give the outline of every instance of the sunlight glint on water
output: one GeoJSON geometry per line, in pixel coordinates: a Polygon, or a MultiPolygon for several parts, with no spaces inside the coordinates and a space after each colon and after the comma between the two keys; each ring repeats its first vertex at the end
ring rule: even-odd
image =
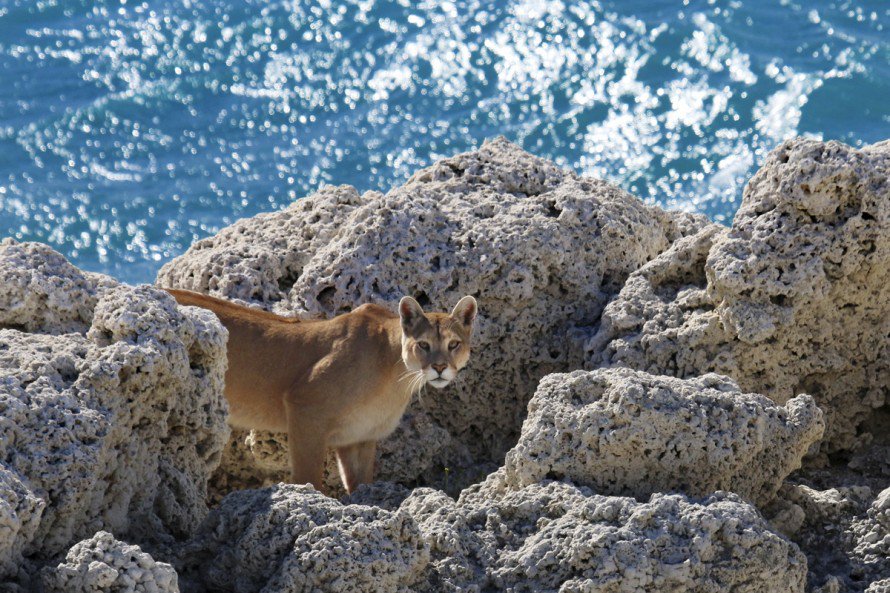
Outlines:
{"type": "Polygon", "coordinates": [[[890,7],[884,2],[554,2],[252,2],[97,2],[6,0],[0,13],[0,236],[49,242],[82,267],[133,281],[151,281],[161,264],[235,219],[279,208],[327,183],[386,190],[437,158],[473,148],[489,136],[504,135],[538,155],[615,182],[643,198],[670,207],[702,212],[718,221],[729,222],[740,201],[743,185],[772,146],[795,134],[834,138],[858,145],[890,137],[890,48],[887,31],[890,7]]]}

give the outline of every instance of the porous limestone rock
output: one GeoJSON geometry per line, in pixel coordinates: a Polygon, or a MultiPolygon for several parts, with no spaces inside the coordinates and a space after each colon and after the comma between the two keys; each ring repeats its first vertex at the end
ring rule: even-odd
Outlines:
{"type": "Polygon", "coordinates": [[[85,273],[71,264],[60,254],[44,244],[31,242],[21,244],[7,238],[0,241],[0,278],[4,279],[0,285],[0,328],[13,328],[28,332],[37,332],[47,334],[58,334],[72,332],[84,332],[89,328],[97,297],[97,287],[106,287],[116,284],[110,278],[96,274],[85,273]]]}
{"type": "Polygon", "coordinates": [[[431,548],[430,570],[412,587],[417,591],[592,591],[615,592],[663,591],[803,591],[807,561],[792,543],[771,532],[755,509],[730,493],[693,501],[681,495],[655,495],[647,502],[638,502],[631,498],[594,495],[590,490],[558,482],[538,483],[516,491],[491,486],[503,480],[497,472],[489,481],[465,491],[456,503],[436,490],[415,490],[400,507],[413,515],[431,548]]]}
{"type": "Polygon", "coordinates": [[[865,486],[840,486],[824,489],[818,489],[801,483],[785,482],[774,502],[762,509],[773,528],[789,537],[808,558],[808,582],[827,593],[831,591],[862,591],[867,583],[861,578],[857,579],[851,578],[854,571],[861,573],[853,549],[855,545],[851,529],[853,522],[864,515],[874,497],[871,489],[865,486]]]}
{"type": "Polygon", "coordinates": [[[507,484],[518,489],[545,479],[566,479],[600,493],[644,498],[656,492],[678,491],[693,495],[706,495],[718,490],[732,491],[760,506],[771,500],[787,475],[799,467],[808,447],[821,437],[824,427],[821,413],[809,395],[800,395],[781,407],[764,396],[743,393],[731,379],[712,374],[686,380],[620,368],[547,375],[541,382],[528,407],[529,413],[516,446],[507,453],[505,465],[507,484]]]}
{"type": "MultiPolygon", "coordinates": [[[[735,591],[802,591],[806,561],[793,544],[770,532],[762,522],[756,510],[733,497],[713,497],[697,503],[675,495],[658,495],[648,502],[593,496],[585,500],[564,504],[565,514],[549,509],[541,514],[540,528],[514,549],[501,553],[493,575],[495,584],[513,591],[651,591],[675,590],[692,591],[730,590],[735,591]]],[[[501,512],[512,521],[526,522],[535,517],[526,510],[527,501],[523,498],[501,502],[501,512]]],[[[545,497],[543,502],[551,506],[554,502],[545,497]]]]}
{"type": "MultiPolygon", "coordinates": [[[[413,295],[428,310],[450,309],[465,294],[477,297],[479,313],[470,363],[453,384],[440,392],[428,387],[424,409],[433,421],[429,432],[415,434],[416,444],[425,451],[441,441],[439,427],[448,431],[452,444],[431,457],[426,471],[461,463],[461,459],[498,461],[515,441],[536,382],[547,373],[577,368],[582,360],[582,329],[596,323],[607,300],[618,291],[629,274],[667,248],[674,240],[703,226],[703,217],[662,211],[605,182],[582,178],[525,152],[503,139],[496,139],[477,150],[439,161],[385,195],[373,192],[360,195],[350,187],[329,187],[298,201],[283,211],[243,220],[200,242],[161,269],[157,284],[189,289],[300,317],[332,316],[368,302],[395,307],[402,295],[413,295]]],[[[385,457],[380,472],[387,472],[385,457]]]]}
{"type": "Polygon", "coordinates": [[[262,591],[270,593],[313,590],[446,592],[485,591],[540,592],[577,591],[627,592],[680,590],[693,592],[732,591],[738,593],[803,592],[807,561],[794,545],[770,530],[757,511],[734,494],[722,493],[698,500],[679,495],[656,494],[646,503],[629,498],[595,495],[588,489],[557,482],[535,484],[519,490],[504,489],[501,471],[489,480],[466,491],[457,502],[438,490],[417,488],[395,508],[393,500],[404,496],[404,488],[379,484],[357,495],[384,501],[395,510],[337,503],[306,486],[284,485],[230,494],[209,516],[194,539],[183,548],[177,568],[183,580],[191,578],[213,591],[262,591]]]}
{"type": "Polygon", "coordinates": [[[878,495],[865,514],[852,522],[851,530],[854,537],[854,546],[853,555],[858,565],[855,572],[858,577],[866,576],[873,580],[884,579],[890,579],[890,488],[887,488],[878,495]]]}
{"type": "MultiPolygon", "coordinates": [[[[19,475],[0,464],[0,575],[16,576],[22,563],[22,551],[27,542],[32,541],[36,533],[46,502],[29,490],[19,475]]],[[[4,413],[4,402],[0,398],[0,424],[4,413]]]]}
{"type": "Polygon", "coordinates": [[[406,513],[359,505],[344,505],[317,492],[308,485],[280,485],[258,490],[243,490],[229,495],[212,511],[195,536],[181,551],[180,572],[214,591],[231,591],[236,593],[337,591],[343,593],[374,591],[409,591],[409,585],[417,579],[429,562],[429,550],[412,518],[406,513]]]}
{"type": "Polygon", "coordinates": [[[100,531],[93,536],[74,545],[68,552],[64,562],[44,569],[41,575],[45,593],[179,593],[178,578],[174,568],[169,564],[157,562],[138,546],[127,544],[116,539],[111,533],[100,531]]]}
{"type": "Polygon", "coordinates": [[[206,485],[228,436],[223,386],[226,332],[213,315],[205,311],[180,309],[168,294],[148,286],[132,287],[83,274],[45,246],[7,242],[0,246],[0,269],[12,277],[30,279],[3,287],[4,303],[15,311],[4,310],[0,341],[0,519],[9,538],[0,545],[0,578],[7,576],[20,553],[34,561],[49,558],[105,528],[137,541],[157,541],[188,535],[206,515],[206,485]],[[33,301],[31,290],[45,291],[45,296],[33,301]],[[73,289],[71,298],[60,292],[73,289]]]}
{"type": "Polygon", "coordinates": [[[851,449],[868,442],[869,436],[857,430],[875,409],[888,403],[890,380],[890,141],[855,149],[840,143],[799,139],[788,141],[773,151],[745,189],[742,205],[728,231],[712,225],[679,242],[631,275],[618,297],[605,308],[598,332],[587,344],[587,368],[615,365],[686,378],[712,371],[732,377],[744,390],[764,394],[781,404],[800,392],[812,394],[826,415],[825,453],[851,449]]]}

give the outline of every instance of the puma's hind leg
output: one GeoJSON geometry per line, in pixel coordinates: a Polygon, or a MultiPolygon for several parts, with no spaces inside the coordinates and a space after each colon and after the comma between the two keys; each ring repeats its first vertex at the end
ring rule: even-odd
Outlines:
{"type": "Polygon", "coordinates": [[[354,492],[360,484],[373,482],[376,450],[376,441],[367,441],[338,448],[336,451],[341,479],[348,493],[354,492]]]}

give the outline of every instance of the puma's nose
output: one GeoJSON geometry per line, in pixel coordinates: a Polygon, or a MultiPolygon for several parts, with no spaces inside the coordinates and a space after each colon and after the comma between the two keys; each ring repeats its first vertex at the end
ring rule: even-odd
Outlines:
{"type": "Polygon", "coordinates": [[[431,364],[432,368],[438,372],[440,374],[447,368],[447,364],[431,364]]]}

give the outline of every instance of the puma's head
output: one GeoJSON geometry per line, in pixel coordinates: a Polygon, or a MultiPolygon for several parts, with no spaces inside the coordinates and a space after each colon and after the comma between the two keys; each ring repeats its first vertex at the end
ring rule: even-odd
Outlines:
{"type": "Polygon", "coordinates": [[[406,296],[399,303],[402,332],[402,358],[409,371],[422,373],[424,381],[437,388],[443,388],[455,378],[459,370],[468,363],[470,352],[470,342],[474,320],[477,312],[477,304],[473,296],[465,296],[459,301],[450,314],[444,313],[434,313],[426,314],[416,300],[406,296]]]}

